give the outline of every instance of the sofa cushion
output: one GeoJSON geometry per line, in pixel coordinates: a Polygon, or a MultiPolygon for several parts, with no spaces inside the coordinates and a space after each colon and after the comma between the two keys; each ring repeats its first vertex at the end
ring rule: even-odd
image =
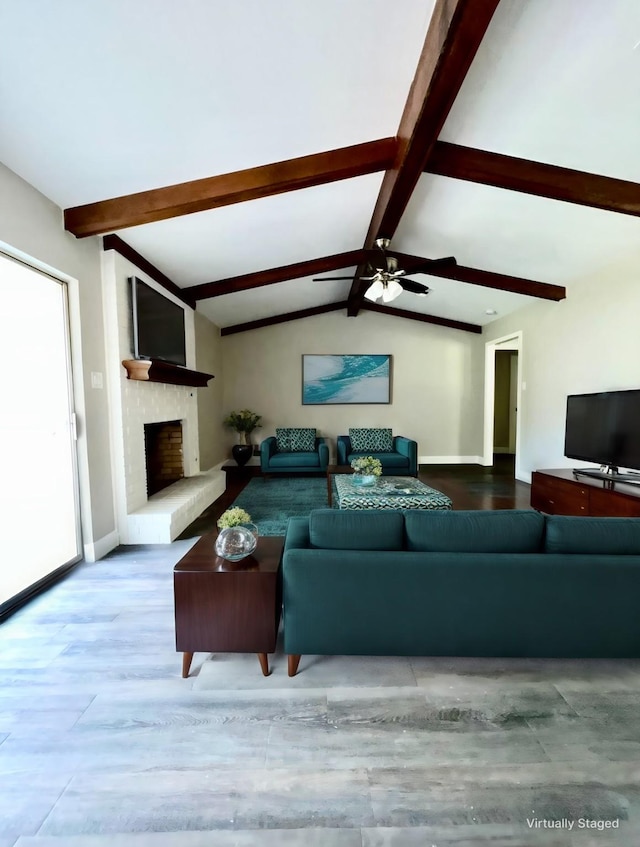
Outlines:
{"type": "Polygon", "coordinates": [[[276,453],[269,459],[269,468],[279,468],[283,469],[291,467],[301,467],[318,468],[320,464],[318,451],[311,452],[300,452],[276,453]]]}
{"type": "MultiPolygon", "coordinates": [[[[394,467],[401,468],[407,468],[409,465],[409,459],[408,457],[396,452],[376,452],[375,456],[382,464],[384,468],[390,468],[394,467]]],[[[354,453],[349,454],[348,459],[349,465],[353,459],[369,455],[367,452],[354,453]]]]}
{"type": "Polygon", "coordinates": [[[278,452],[290,452],[291,448],[291,441],[290,434],[291,430],[288,428],[276,428],[276,440],[278,452]]]}
{"type": "Polygon", "coordinates": [[[311,547],[326,549],[359,550],[403,550],[403,530],[404,522],[402,513],[398,511],[341,511],[325,509],[312,511],[309,518],[309,534],[311,547]]]}
{"type": "Polygon", "coordinates": [[[289,430],[290,436],[290,448],[292,452],[310,452],[315,450],[316,428],[292,428],[289,430]]]}
{"type": "Polygon", "coordinates": [[[537,512],[524,510],[484,511],[442,511],[410,510],[405,513],[405,530],[407,549],[412,551],[433,552],[512,553],[530,553],[539,552],[543,549],[544,517],[537,512]]]}
{"type": "Polygon", "coordinates": [[[618,517],[545,516],[545,551],[550,553],[632,555],[640,555],[640,519],[618,517]]]}
{"type": "Polygon", "coordinates": [[[391,452],[393,449],[393,443],[392,430],[389,428],[349,428],[349,436],[351,443],[351,447],[354,452],[391,452]]]}

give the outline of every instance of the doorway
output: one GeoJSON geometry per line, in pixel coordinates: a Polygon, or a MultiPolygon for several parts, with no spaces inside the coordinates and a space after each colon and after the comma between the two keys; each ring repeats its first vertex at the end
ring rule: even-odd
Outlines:
{"type": "Polygon", "coordinates": [[[517,350],[509,350],[495,349],[494,414],[493,454],[515,456],[516,419],[517,407],[517,350]]]}
{"type": "Polygon", "coordinates": [[[522,381],[521,374],[522,332],[516,333],[487,343],[485,347],[485,403],[483,465],[492,466],[496,462],[503,464],[511,462],[514,469],[514,477],[519,478],[520,471],[518,463],[519,445],[519,412],[521,404],[522,381]]]}
{"type": "Polygon", "coordinates": [[[0,514],[5,530],[0,535],[0,614],[5,614],[46,582],[51,575],[80,559],[80,532],[75,422],[72,387],[67,284],[6,255],[0,253],[0,334],[7,359],[3,374],[1,427],[3,451],[3,484],[0,488],[0,514]]]}

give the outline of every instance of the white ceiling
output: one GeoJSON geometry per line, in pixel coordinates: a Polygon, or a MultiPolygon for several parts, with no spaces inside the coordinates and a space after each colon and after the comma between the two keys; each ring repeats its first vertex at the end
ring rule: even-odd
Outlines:
{"type": "MultiPolygon", "coordinates": [[[[181,0],[0,0],[0,160],[63,208],[395,135],[427,30],[434,0],[270,0],[181,0]]],[[[640,182],[640,109],[640,4],[635,0],[502,0],[440,136],[443,140],[640,182]]],[[[420,180],[392,243],[395,250],[428,257],[455,255],[462,265],[568,286],[568,292],[595,268],[606,268],[626,255],[640,262],[640,219],[425,174],[420,180]]],[[[119,235],[180,286],[185,287],[362,247],[383,175],[375,174],[119,231],[119,235]]],[[[222,327],[346,299],[350,283],[316,283],[304,278],[199,302],[198,309],[222,327]]],[[[399,308],[482,325],[493,319],[484,310],[496,308],[498,318],[532,301],[528,297],[415,274],[433,290],[427,299],[404,294],[393,304],[399,308]]],[[[348,275],[349,269],[321,276],[348,275]]]]}

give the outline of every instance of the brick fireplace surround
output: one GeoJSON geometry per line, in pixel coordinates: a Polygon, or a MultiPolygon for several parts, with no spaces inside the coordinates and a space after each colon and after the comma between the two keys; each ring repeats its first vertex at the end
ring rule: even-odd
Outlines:
{"type": "MultiPolygon", "coordinates": [[[[114,460],[113,465],[117,532],[120,544],[170,543],[225,490],[225,475],[218,466],[201,473],[199,465],[199,446],[197,400],[197,389],[193,387],[129,380],[121,361],[132,358],[132,335],[128,277],[136,275],[156,289],[157,284],[112,250],[103,252],[103,276],[107,337],[112,440],[114,460]],[[145,425],[168,423],[180,424],[182,433],[183,478],[148,496],[145,448],[145,425]]],[[[185,306],[187,365],[195,369],[195,330],[192,310],[185,306]]]]}

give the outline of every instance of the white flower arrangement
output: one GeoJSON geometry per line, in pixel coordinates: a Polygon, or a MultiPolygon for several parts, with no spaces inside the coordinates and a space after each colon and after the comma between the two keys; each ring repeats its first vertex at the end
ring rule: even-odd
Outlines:
{"type": "Polygon", "coordinates": [[[351,461],[351,466],[354,470],[356,474],[378,476],[382,475],[382,463],[376,458],[371,456],[357,457],[351,461]]]}
{"type": "Polygon", "coordinates": [[[251,523],[251,516],[244,509],[237,507],[232,507],[234,508],[227,509],[220,517],[217,522],[217,525],[220,530],[246,524],[251,523]]]}

